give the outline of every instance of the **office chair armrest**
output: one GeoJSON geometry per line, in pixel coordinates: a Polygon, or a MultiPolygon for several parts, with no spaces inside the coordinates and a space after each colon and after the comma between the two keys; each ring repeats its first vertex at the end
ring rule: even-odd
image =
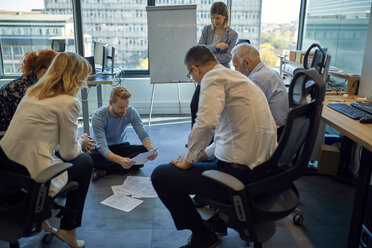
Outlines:
{"type": "Polygon", "coordinates": [[[57,164],[47,168],[40,172],[36,178],[35,177],[35,182],[40,183],[44,183],[59,175],[65,171],[73,165],[70,163],[63,163],[61,164],[57,164]]]}
{"type": "Polygon", "coordinates": [[[224,186],[226,186],[235,191],[240,191],[244,189],[245,187],[243,183],[239,180],[231,175],[221,171],[215,170],[207,170],[202,173],[202,175],[219,183],[223,185],[224,186]]]}

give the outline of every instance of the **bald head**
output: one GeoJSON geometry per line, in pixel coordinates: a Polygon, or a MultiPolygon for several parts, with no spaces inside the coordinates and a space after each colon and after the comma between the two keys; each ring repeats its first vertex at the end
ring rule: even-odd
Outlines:
{"type": "Polygon", "coordinates": [[[233,64],[235,68],[235,69],[248,76],[253,69],[261,62],[260,56],[258,50],[251,45],[246,43],[242,43],[237,46],[232,50],[233,60],[233,64]]]}
{"type": "Polygon", "coordinates": [[[243,43],[234,47],[232,51],[233,56],[237,56],[239,59],[248,57],[252,59],[256,58],[260,56],[258,50],[251,45],[247,43],[243,43]]]}

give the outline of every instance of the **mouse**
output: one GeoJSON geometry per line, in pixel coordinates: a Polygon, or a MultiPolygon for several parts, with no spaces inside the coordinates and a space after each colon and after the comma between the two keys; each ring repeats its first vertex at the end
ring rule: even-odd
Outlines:
{"type": "Polygon", "coordinates": [[[361,123],[365,123],[363,124],[368,123],[372,123],[372,116],[366,116],[361,118],[360,118],[359,122],[361,123]]]}

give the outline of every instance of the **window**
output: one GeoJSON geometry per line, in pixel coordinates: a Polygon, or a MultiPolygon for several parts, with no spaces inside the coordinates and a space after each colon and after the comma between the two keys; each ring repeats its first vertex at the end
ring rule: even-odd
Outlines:
{"type": "MultiPolygon", "coordinates": [[[[17,10],[9,13],[0,13],[0,23],[2,51],[4,62],[4,74],[19,74],[20,72],[21,61],[22,61],[25,53],[31,50],[51,49],[51,39],[56,36],[63,36],[68,40],[73,40],[73,26],[72,15],[59,15],[46,11],[46,14],[37,11],[27,12],[21,15],[17,14],[17,10]]],[[[67,51],[75,51],[73,42],[69,42],[67,46],[67,51]]],[[[71,1],[67,0],[63,0],[64,4],[69,6],[71,10],[71,1]]],[[[4,7],[0,2],[0,9],[6,9],[6,3],[4,3],[4,7]]],[[[54,0],[47,0],[44,2],[54,2],[54,0]]]]}
{"type": "Polygon", "coordinates": [[[314,0],[307,0],[306,14],[304,28],[304,39],[302,45],[303,51],[314,42],[318,43],[323,47],[328,48],[328,54],[332,56],[331,65],[343,69],[359,73],[361,72],[366,37],[370,14],[371,0],[360,1],[350,0],[336,0],[332,1],[314,0]]]}
{"type": "MultiPolygon", "coordinates": [[[[147,45],[140,40],[147,40],[147,29],[138,27],[143,26],[147,26],[147,20],[146,11],[147,1],[140,0],[118,1],[100,0],[102,1],[94,1],[94,5],[90,4],[91,0],[84,0],[82,3],[83,29],[84,35],[90,35],[92,44],[85,44],[85,55],[90,56],[94,54],[94,42],[101,42],[106,43],[115,48],[115,67],[121,67],[127,70],[148,70],[148,64],[142,62],[147,59],[147,45]],[[108,3],[115,2],[115,10],[108,3]]],[[[61,7],[49,5],[52,8],[59,8],[61,7]]]]}
{"type": "MultiPolygon", "coordinates": [[[[287,52],[289,50],[296,50],[297,43],[298,21],[300,10],[301,0],[283,0],[279,1],[275,0],[262,0],[262,13],[258,11],[249,13],[251,17],[247,22],[251,24],[249,27],[253,36],[260,30],[259,43],[252,42],[252,45],[259,49],[261,59],[265,65],[271,68],[279,68],[280,64],[280,56],[287,52]],[[261,20],[261,26],[257,25],[258,20],[261,20]]],[[[252,6],[245,6],[251,9],[260,8],[254,5],[252,6]]],[[[255,4],[260,5],[256,1],[255,4]]],[[[250,39],[249,35],[246,39],[250,39]]]]}

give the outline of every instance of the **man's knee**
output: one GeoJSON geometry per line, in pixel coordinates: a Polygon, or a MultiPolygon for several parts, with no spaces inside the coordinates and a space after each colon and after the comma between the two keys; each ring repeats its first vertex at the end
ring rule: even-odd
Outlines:
{"type": "Polygon", "coordinates": [[[152,183],[155,188],[159,188],[160,187],[167,181],[166,178],[170,176],[170,166],[173,166],[169,164],[162,164],[164,165],[160,165],[156,168],[154,170],[152,173],[151,178],[152,183]]]}
{"type": "Polygon", "coordinates": [[[83,153],[79,155],[78,159],[80,166],[84,167],[84,170],[93,170],[94,162],[92,158],[89,154],[83,153]]]}

